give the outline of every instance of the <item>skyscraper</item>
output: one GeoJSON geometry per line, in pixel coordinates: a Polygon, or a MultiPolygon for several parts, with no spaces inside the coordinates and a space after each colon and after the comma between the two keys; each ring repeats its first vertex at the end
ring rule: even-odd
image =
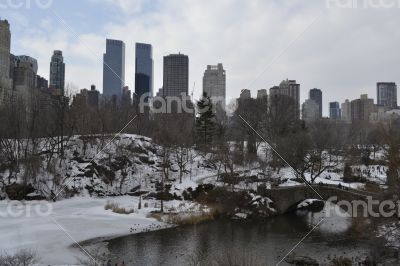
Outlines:
{"type": "Polygon", "coordinates": [[[7,89],[11,89],[12,85],[12,81],[10,78],[10,53],[11,37],[10,26],[7,20],[0,20],[0,88],[7,89]]]}
{"type": "Polygon", "coordinates": [[[322,118],[323,112],[322,95],[322,91],[320,89],[314,88],[315,89],[311,89],[309,93],[309,99],[314,101],[318,106],[318,117],[321,118],[322,118]]]}
{"type": "Polygon", "coordinates": [[[188,56],[181,54],[173,54],[164,57],[163,76],[163,97],[176,96],[182,96],[182,94],[185,96],[189,95],[189,60],[188,56]]]}
{"type": "MultiPolygon", "coordinates": [[[[151,97],[153,96],[153,73],[154,69],[153,64],[153,57],[152,46],[149,44],[137,43],[135,48],[136,52],[135,63],[135,89],[136,97],[140,98],[142,95],[147,94],[147,96],[151,97]]],[[[146,97],[146,102],[147,100],[148,97],[146,97]]]]}
{"type": "Polygon", "coordinates": [[[63,95],[65,86],[65,63],[64,63],[62,51],[56,50],[53,55],[51,59],[50,68],[50,88],[57,90],[63,95]]]}
{"type": "Polygon", "coordinates": [[[396,83],[392,82],[381,82],[377,83],[377,105],[386,107],[389,109],[396,109],[397,107],[397,87],[396,83]]]}
{"type": "Polygon", "coordinates": [[[103,95],[108,98],[112,96],[120,97],[122,93],[122,89],[125,85],[125,43],[119,40],[106,39],[106,52],[103,57],[104,62],[103,67],[103,95]]]}
{"type": "Polygon", "coordinates": [[[223,66],[220,62],[218,65],[208,65],[203,77],[203,92],[207,94],[212,100],[216,105],[225,109],[226,103],[226,71],[224,70],[223,66]]]}
{"type": "Polygon", "coordinates": [[[330,118],[333,119],[338,120],[336,119],[341,119],[341,111],[339,102],[330,102],[329,104],[329,108],[330,118]]]}
{"type": "Polygon", "coordinates": [[[293,111],[293,118],[296,119],[300,119],[300,84],[297,83],[296,80],[289,80],[287,79],[283,81],[282,80],[281,84],[270,89],[270,102],[275,101],[278,96],[284,96],[290,98],[292,102],[291,105],[293,106],[287,106],[292,113],[293,111]]]}

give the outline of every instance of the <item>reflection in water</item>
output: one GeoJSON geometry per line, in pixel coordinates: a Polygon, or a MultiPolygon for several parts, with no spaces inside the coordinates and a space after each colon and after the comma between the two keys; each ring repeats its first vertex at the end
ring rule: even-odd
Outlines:
{"type": "MultiPolygon", "coordinates": [[[[129,265],[187,265],[194,256],[200,256],[206,258],[214,258],[237,252],[241,252],[251,254],[266,265],[274,265],[282,259],[324,216],[324,212],[333,206],[327,206],[323,212],[319,213],[300,212],[285,216],[276,217],[264,222],[256,222],[229,220],[220,220],[195,226],[181,227],[123,237],[110,241],[108,246],[111,253],[120,261],[124,260],[129,265]]],[[[361,245],[354,245],[356,240],[348,236],[352,219],[336,216],[326,218],[321,224],[295,251],[296,254],[309,256],[318,259],[322,264],[330,256],[362,257],[366,251],[366,247],[361,245]],[[341,238],[340,244],[334,242],[341,238]]],[[[280,265],[288,265],[284,263],[280,265]]]]}

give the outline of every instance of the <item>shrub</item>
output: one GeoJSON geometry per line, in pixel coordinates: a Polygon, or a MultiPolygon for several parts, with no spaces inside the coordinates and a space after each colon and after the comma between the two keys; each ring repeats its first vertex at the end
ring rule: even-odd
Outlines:
{"type": "Polygon", "coordinates": [[[117,203],[113,202],[107,202],[107,203],[104,208],[106,209],[104,210],[110,210],[115,213],[120,214],[129,214],[134,213],[134,209],[133,208],[129,209],[122,207],[117,203]]]}
{"type": "Polygon", "coordinates": [[[244,209],[248,206],[251,201],[251,199],[247,193],[243,191],[241,192],[235,192],[229,191],[223,188],[217,188],[206,193],[201,194],[196,200],[196,201],[202,204],[210,206],[215,209],[216,209],[221,213],[234,213],[236,208],[244,209]]]}
{"type": "Polygon", "coordinates": [[[372,183],[366,183],[364,189],[364,190],[368,192],[377,193],[381,192],[380,186],[378,184],[372,183]]]}
{"type": "Polygon", "coordinates": [[[215,188],[215,186],[211,184],[200,184],[202,185],[198,185],[194,191],[193,190],[192,188],[189,188],[182,193],[183,198],[186,200],[191,200],[196,199],[201,195],[206,194],[211,191],[215,188]]]}
{"type": "Polygon", "coordinates": [[[172,194],[166,191],[162,192],[162,191],[158,192],[153,192],[147,195],[146,198],[153,198],[157,200],[159,200],[170,201],[175,199],[177,200],[181,200],[181,197],[177,196],[176,194],[172,195],[172,194]]]}
{"type": "Polygon", "coordinates": [[[187,215],[181,214],[174,214],[168,215],[166,221],[173,224],[182,226],[183,225],[195,225],[208,221],[212,220],[214,218],[212,213],[207,213],[201,212],[203,213],[192,213],[187,215]]]}
{"type": "Polygon", "coordinates": [[[1,254],[0,257],[0,266],[31,266],[36,265],[40,261],[39,260],[35,252],[28,250],[22,250],[13,255],[5,254],[1,254]]]}
{"type": "Polygon", "coordinates": [[[231,174],[223,173],[220,176],[220,178],[224,184],[235,185],[237,185],[241,180],[239,174],[235,173],[231,174]]]}

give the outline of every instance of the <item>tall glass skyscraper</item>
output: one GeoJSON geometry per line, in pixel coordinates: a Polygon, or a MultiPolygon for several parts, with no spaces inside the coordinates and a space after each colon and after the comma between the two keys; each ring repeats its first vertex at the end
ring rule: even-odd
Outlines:
{"type": "Polygon", "coordinates": [[[315,89],[311,89],[309,93],[309,99],[314,101],[318,106],[318,118],[322,118],[323,112],[322,94],[322,91],[320,89],[314,88],[315,89]]]}
{"type": "MultiPolygon", "coordinates": [[[[142,95],[146,94],[151,97],[153,96],[153,69],[152,46],[149,44],[140,43],[136,43],[135,52],[136,50],[135,65],[135,89],[136,97],[140,98],[142,95]]],[[[146,97],[147,102],[148,97],[146,97]]]]}
{"type": "Polygon", "coordinates": [[[339,102],[330,102],[329,104],[329,108],[330,118],[333,119],[338,120],[336,119],[341,119],[341,111],[339,102]]]}
{"type": "Polygon", "coordinates": [[[378,83],[377,84],[377,104],[381,106],[387,107],[389,109],[396,109],[397,107],[397,87],[396,83],[392,82],[380,82],[378,83]]]}
{"type": "Polygon", "coordinates": [[[107,97],[115,96],[120,97],[122,92],[122,89],[125,85],[125,43],[119,40],[106,39],[106,52],[103,58],[104,61],[103,66],[103,95],[107,97]]]}
{"type": "Polygon", "coordinates": [[[56,50],[53,55],[51,59],[50,66],[50,88],[58,90],[60,90],[61,94],[63,94],[65,85],[65,64],[63,60],[63,56],[62,51],[56,50]]]}

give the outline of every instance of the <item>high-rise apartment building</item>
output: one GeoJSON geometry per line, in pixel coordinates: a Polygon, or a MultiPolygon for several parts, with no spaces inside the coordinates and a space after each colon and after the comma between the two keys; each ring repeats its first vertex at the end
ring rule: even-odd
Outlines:
{"type": "Polygon", "coordinates": [[[332,119],[336,120],[341,119],[341,110],[339,102],[330,102],[329,105],[329,114],[330,119],[332,119]]]}
{"type": "Polygon", "coordinates": [[[136,43],[135,50],[136,55],[135,58],[135,93],[137,98],[139,98],[143,95],[146,95],[146,102],[148,98],[153,96],[153,73],[154,69],[153,62],[153,55],[152,46],[149,44],[140,43],[136,43]]]}
{"type": "Polygon", "coordinates": [[[322,92],[320,89],[314,88],[315,89],[311,89],[309,93],[309,99],[314,101],[318,106],[318,117],[321,118],[322,118],[323,112],[323,105],[322,96],[322,92]]]}
{"type": "Polygon", "coordinates": [[[48,85],[48,80],[43,77],[42,77],[38,75],[37,74],[36,83],[36,88],[40,89],[47,90],[49,86],[48,85]]]}
{"type": "Polygon", "coordinates": [[[351,110],[351,103],[347,98],[344,103],[341,104],[341,120],[342,120],[348,123],[351,123],[352,119],[351,110]]]}
{"type": "Polygon", "coordinates": [[[319,115],[320,113],[319,106],[315,101],[311,99],[308,99],[303,103],[302,108],[302,119],[307,122],[310,122],[315,121],[321,118],[319,115]]]}
{"type": "Polygon", "coordinates": [[[380,82],[378,83],[377,84],[377,105],[386,107],[389,109],[395,109],[398,107],[397,104],[397,87],[396,83],[392,82],[380,82]]]}
{"type": "Polygon", "coordinates": [[[258,90],[257,95],[257,99],[263,99],[268,97],[268,94],[266,89],[260,89],[262,90],[258,90]]]}
{"type": "Polygon", "coordinates": [[[351,112],[352,122],[357,121],[369,121],[371,113],[373,113],[375,108],[373,99],[369,99],[367,94],[363,94],[365,95],[361,95],[360,99],[353,100],[351,103],[351,112]]]}
{"type": "Polygon", "coordinates": [[[128,86],[126,86],[122,89],[121,104],[122,106],[127,107],[131,106],[132,102],[132,93],[128,86]]]}
{"type": "Polygon", "coordinates": [[[251,99],[251,91],[247,89],[244,89],[241,91],[240,98],[238,99],[242,100],[251,99]]]}
{"type": "Polygon", "coordinates": [[[56,90],[62,95],[64,94],[65,84],[65,65],[63,56],[62,51],[56,50],[53,54],[50,64],[50,88],[56,90]]]}
{"type": "Polygon", "coordinates": [[[203,92],[207,94],[215,104],[225,109],[226,103],[226,71],[224,70],[223,66],[220,62],[218,65],[208,65],[203,77],[203,92]]]}
{"type": "Polygon", "coordinates": [[[123,87],[125,86],[125,43],[119,40],[106,39],[106,52],[103,57],[103,95],[107,98],[114,96],[118,98],[121,96],[123,87]]]}
{"type": "Polygon", "coordinates": [[[10,26],[7,20],[0,20],[0,88],[5,89],[11,89],[12,85],[12,80],[10,77],[10,55],[11,37],[10,26]]]}
{"type": "Polygon", "coordinates": [[[293,118],[296,119],[300,119],[300,84],[297,83],[296,80],[287,80],[289,79],[282,81],[281,84],[270,89],[270,102],[272,103],[275,101],[274,98],[279,98],[277,97],[282,96],[287,97],[291,99],[291,106],[287,106],[289,111],[293,113],[293,118]]]}
{"type": "Polygon", "coordinates": [[[37,77],[38,65],[37,60],[33,58],[28,56],[23,55],[15,57],[14,78],[14,88],[18,93],[23,94],[28,94],[32,92],[36,87],[37,81],[37,77]]]}
{"type": "Polygon", "coordinates": [[[164,57],[163,72],[163,88],[162,92],[164,97],[179,96],[189,96],[189,60],[188,56],[181,54],[172,54],[164,57]]]}
{"type": "Polygon", "coordinates": [[[99,104],[99,95],[100,95],[99,91],[96,90],[96,86],[95,85],[91,85],[91,89],[92,90],[88,91],[88,95],[87,102],[88,106],[94,108],[98,108],[99,104]]]}

